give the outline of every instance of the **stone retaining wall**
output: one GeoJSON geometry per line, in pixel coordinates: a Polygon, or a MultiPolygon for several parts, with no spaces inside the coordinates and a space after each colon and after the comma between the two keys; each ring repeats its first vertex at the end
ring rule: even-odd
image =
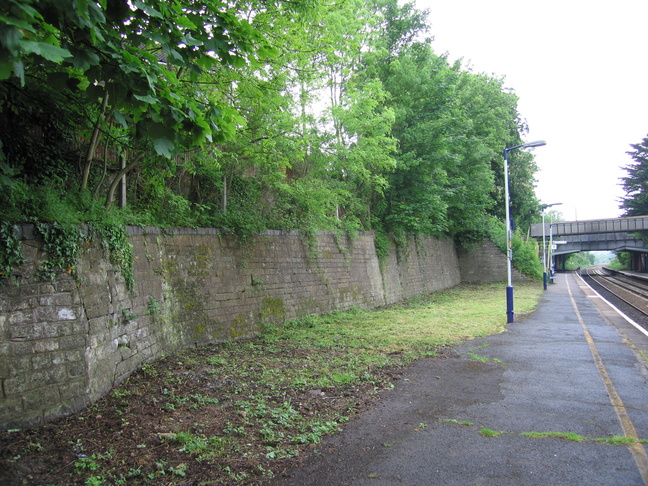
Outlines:
{"type": "Polygon", "coordinates": [[[381,262],[376,256],[372,233],[364,233],[352,238],[322,232],[311,242],[298,232],[269,231],[242,244],[235,238],[212,229],[184,229],[128,228],[133,249],[135,290],[131,295],[119,270],[112,265],[108,254],[98,242],[84,244],[78,263],[77,280],[63,272],[53,281],[39,279],[35,272],[46,257],[42,249],[43,243],[28,224],[21,227],[23,251],[27,262],[18,269],[18,285],[0,286],[0,429],[33,425],[80,410],[97,400],[143,363],[183,348],[253,336],[264,327],[309,315],[357,307],[370,308],[395,303],[412,296],[452,287],[460,283],[459,261],[451,240],[426,237],[409,238],[406,248],[392,248],[388,257],[381,262]]]}
{"type": "MultiPolygon", "coordinates": [[[[486,283],[507,282],[508,278],[507,269],[507,259],[506,254],[499,249],[491,240],[484,240],[468,249],[462,248],[458,250],[458,258],[460,266],[460,273],[462,282],[486,283]]],[[[514,282],[519,281],[530,281],[534,280],[513,267],[512,270],[512,279],[514,282]]]]}

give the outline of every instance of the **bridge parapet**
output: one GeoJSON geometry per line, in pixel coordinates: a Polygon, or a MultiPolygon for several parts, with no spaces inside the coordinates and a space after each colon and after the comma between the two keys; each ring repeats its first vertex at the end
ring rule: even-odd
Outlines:
{"type": "MultiPolygon", "coordinates": [[[[551,233],[554,238],[563,236],[608,233],[630,233],[640,231],[648,231],[648,216],[637,216],[612,219],[606,219],[594,220],[545,223],[545,234],[547,237],[551,233]]],[[[537,238],[542,238],[543,234],[542,223],[531,225],[531,236],[537,238]]]]}

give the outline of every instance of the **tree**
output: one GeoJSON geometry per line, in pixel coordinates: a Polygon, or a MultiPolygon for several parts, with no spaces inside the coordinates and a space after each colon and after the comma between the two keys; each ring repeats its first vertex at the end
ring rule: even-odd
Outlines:
{"type": "Polygon", "coordinates": [[[197,3],[181,0],[134,0],[80,0],[71,5],[54,0],[8,0],[1,11],[4,21],[0,31],[0,79],[17,78],[23,86],[26,77],[38,77],[61,89],[85,92],[88,101],[106,102],[116,120],[123,125],[137,125],[136,136],[150,138],[159,154],[169,155],[177,146],[227,138],[232,132],[236,123],[223,101],[207,97],[194,84],[202,73],[221,66],[241,66],[255,61],[256,56],[271,55],[273,51],[250,24],[224,8],[224,4],[213,1],[197,3]]]}
{"type": "MultiPolygon", "coordinates": [[[[0,138],[5,150],[0,156],[0,184],[7,188],[18,176],[28,184],[55,181],[50,187],[66,184],[66,195],[105,195],[105,211],[110,209],[118,186],[127,173],[128,200],[137,223],[222,226],[248,235],[263,229],[373,229],[382,232],[460,235],[474,231],[490,213],[503,220],[503,147],[519,144],[524,128],[517,112],[517,97],[497,78],[472,73],[434,53],[427,32],[426,13],[394,0],[275,0],[235,0],[226,4],[211,0],[199,4],[185,0],[78,0],[69,9],[59,0],[8,0],[0,8],[0,138]],[[35,140],[46,130],[48,139],[35,140]]],[[[512,210],[519,223],[534,209],[532,155],[518,150],[510,159],[512,210]]],[[[30,192],[23,186],[11,190],[12,210],[30,206],[19,199],[30,192]]]]}
{"type": "MultiPolygon", "coordinates": [[[[503,79],[463,70],[460,62],[450,66],[445,57],[436,55],[431,49],[430,38],[426,38],[425,15],[408,4],[399,7],[395,1],[383,0],[381,28],[386,32],[376,42],[374,52],[368,57],[367,70],[376,73],[389,94],[388,106],[397,114],[391,134],[399,141],[396,170],[388,178],[388,185],[381,215],[389,231],[456,235],[472,231],[482,226],[485,215],[492,214],[504,220],[503,161],[502,153],[505,147],[519,144],[526,127],[521,121],[517,109],[517,96],[504,87],[503,79]]],[[[511,192],[512,214],[520,222],[528,223],[528,213],[538,210],[533,185],[535,168],[532,155],[522,153],[511,159],[510,169],[512,177],[511,192]]]]}
{"type": "Polygon", "coordinates": [[[573,270],[579,267],[585,267],[594,265],[596,262],[596,258],[594,254],[590,252],[579,252],[577,253],[569,254],[566,259],[565,264],[565,269],[573,270]]]}
{"type": "Polygon", "coordinates": [[[453,155],[448,148],[451,138],[449,127],[453,124],[454,94],[457,73],[449,68],[445,59],[434,55],[429,46],[430,39],[418,40],[418,35],[424,32],[424,24],[418,21],[419,12],[412,9],[411,5],[397,6],[395,2],[388,2],[384,12],[383,28],[391,33],[378,39],[375,54],[367,58],[368,68],[376,73],[389,95],[388,107],[394,111],[396,117],[391,134],[399,141],[395,171],[389,175],[384,204],[378,206],[377,211],[387,231],[433,234],[441,234],[448,230],[446,190],[448,178],[448,166],[453,164],[453,155]]]}
{"type": "Polygon", "coordinates": [[[648,214],[648,135],[640,143],[631,145],[633,150],[626,153],[632,157],[633,161],[623,169],[629,174],[625,177],[621,178],[623,187],[626,194],[622,199],[620,207],[624,212],[623,216],[638,216],[648,214]]]}

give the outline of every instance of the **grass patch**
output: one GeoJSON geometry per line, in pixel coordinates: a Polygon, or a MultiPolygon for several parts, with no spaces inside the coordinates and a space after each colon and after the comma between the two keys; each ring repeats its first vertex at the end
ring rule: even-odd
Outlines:
{"type": "Polygon", "coordinates": [[[446,423],[449,423],[466,426],[470,426],[474,425],[474,423],[470,421],[459,421],[455,419],[443,419],[439,421],[446,423]]]}
{"type": "Polygon", "coordinates": [[[497,431],[483,427],[480,430],[480,434],[485,437],[497,437],[501,436],[504,432],[500,431],[497,431]]]}
{"type": "MultiPolygon", "coordinates": [[[[267,340],[288,340],[318,347],[371,349],[371,354],[403,351],[417,357],[426,352],[430,354],[439,346],[456,344],[468,339],[486,336],[502,332],[505,327],[505,292],[501,284],[485,285],[462,285],[449,290],[439,292],[384,309],[369,311],[357,310],[320,317],[309,317],[301,321],[292,322],[282,328],[272,328],[266,335],[267,340]]],[[[517,285],[516,301],[517,317],[522,316],[534,310],[542,291],[542,287],[533,283],[517,285]]]]}
{"type": "Polygon", "coordinates": [[[582,442],[586,440],[586,437],[574,433],[556,432],[524,432],[519,435],[534,438],[542,438],[546,437],[566,439],[567,440],[577,442],[582,442]]]}
{"type": "Polygon", "coordinates": [[[612,445],[629,445],[637,443],[641,443],[643,444],[648,443],[648,440],[638,439],[633,437],[619,436],[614,436],[606,438],[598,438],[594,439],[595,441],[612,445]]]}
{"type": "MultiPolygon", "coordinates": [[[[648,440],[624,436],[617,436],[596,438],[592,438],[569,432],[562,432],[550,431],[544,432],[532,431],[516,433],[516,435],[532,438],[556,438],[576,442],[590,441],[612,445],[618,445],[625,446],[637,443],[647,444],[648,440]]],[[[512,432],[500,431],[496,431],[482,426],[480,429],[480,434],[485,437],[498,437],[504,434],[513,434],[512,432]]],[[[474,425],[471,421],[459,421],[455,419],[444,419],[440,422],[466,426],[470,426],[474,425]]]]}

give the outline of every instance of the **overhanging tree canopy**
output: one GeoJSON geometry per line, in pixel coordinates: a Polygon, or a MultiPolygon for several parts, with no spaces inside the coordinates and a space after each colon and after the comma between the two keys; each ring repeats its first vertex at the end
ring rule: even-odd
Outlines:
{"type": "Polygon", "coordinates": [[[256,62],[257,57],[271,56],[276,53],[246,19],[240,18],[224,3],[218,1],[194,2],[183,0],[79,0],[72,3],[58,0],[7,0],[0,9],[0,80],[14,78],[24,85],[26,77],[33,77],[58,89],[84,93],[88,102],[105,102],[111,114],[121,125],[137,127],[136,136],[151,140],[157,152],[168,156],[179,147],[197,144],[207,141],[221,141],[231,137],[241,121],[218,94],[198,89],[200,76],[204,73],[222,66],[240,66],[256,62]]]}
{"type": "MultiPolygon", "coordinates": [[[[245,228],[246,235],[265,228],[358,229],[455,235],[476,228],[489,213],[503,220],[502,150],[519,143],[525,129],[517,112],[517,98],[498,78],[472,73],[434,53],[427,31],[426,14],[396,0],[307,0],[208,2],[197,4],[188,0],[78,0],[71,5],[61,0],[9,0],[0,6],[0,137],[8,160],[0,160],[0,186],[12,180],[34,185],[49,179],[65,183],[67,194],[105,193],[108,208],[121,175],[131,170],[128,180],[129,204],[141,212],[147,224],[183,224],[245,228]],[[48,143],[33,142],[44,132],[48,143]]],[[[533,157],[521,151],[510,159],[512,212],[519,221],[538,205],[533,192],[533,157]]],[[[22,186],[6,199],[15,209],[28,208],[29,190],[22,186]]]]}

